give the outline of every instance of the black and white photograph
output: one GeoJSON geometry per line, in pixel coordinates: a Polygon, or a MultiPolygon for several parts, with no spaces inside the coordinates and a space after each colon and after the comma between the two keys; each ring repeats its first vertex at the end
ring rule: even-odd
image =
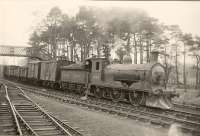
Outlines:
{"type": "Polygon", "coordinates": [[[200,136],[200,1],[168,1],[94,0],[0,0],[0,136],[200,136]]]}

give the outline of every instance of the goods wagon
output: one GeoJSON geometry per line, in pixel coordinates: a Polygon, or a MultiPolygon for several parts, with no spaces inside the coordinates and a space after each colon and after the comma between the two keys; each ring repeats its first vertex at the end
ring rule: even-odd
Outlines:
{"type": "Polygon", "coordinates": [[[14,66],[13,71],[13,75],[17,80],[19,77],[19,66],[14,66]]]}
{"type": "Polygon", "coordinates": [[[4,72],[4,66],[2,65],[0,65],[0,77],[1,79],[4,75],[3,76],[4,72]]]}
{"type": "Polygon", "coordinates": [[[32,61],[34,62],[29,62],[28,65],[28,76],[27,77],[29,81],[37,81],[35,82],[39,81],[40,77],[40,73],[41,63],[40,61],[32,61]]]}
{"type": "Polygon", "coordinates": [[[8,74],[11,78],[15,78],[19,76],[19,70],[18,72],[19,68],[18,70],[19,66],[17,66],[11,65],[13,66],[9,66],[8,69],[8,74]]]}
{"type": "Polygon", "coordinates": [[[4,69],[4,76],[10,78],[18,78],[19,76],[19,66],[16,66],[12,65],[10,66],[5,66],[4,69]]]}
{"type": "Polygon", "coordinates": [[[4,77],[9,78],[9,67],[8,66],[4,66],[3,70],[4,74],[3,72],[4,76],[4,77]]]}
{"type": "Polygon", "coordinates": [[[20,77],[20,71],[21,67],[20,66],[16,66],[12,65],[10,66],[4,66],[4,76],[7,77],[12,78],[18,80],[20,77]]]}
{"type": "Polygon", "coordinates": [[[25,81],[27,77],[28,73],[28,67],[24,66],[23,67],[19,67],[19,79],[25,81]]]}
{"type": "Polygon", "coordinates": [[[66,66],[72,63],[73,63],[73,62],[66,60],[61,60],[55,61],[57,60],[54,60],[50,61],[41,61],[40,75],[39,79],[42,84],[42,85],[47,86],[53,88],[58,88],[60,87],[59,83],[61,74],[60,67],[62,66],[66,66]]]}

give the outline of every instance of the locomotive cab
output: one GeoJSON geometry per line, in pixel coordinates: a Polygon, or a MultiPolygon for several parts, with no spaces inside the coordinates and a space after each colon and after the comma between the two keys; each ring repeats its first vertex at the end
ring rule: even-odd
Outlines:
{"type": "Polygon", "coordinates": [[[99,82],[103,80],[104,80],[104,68],[108,63],[105,58],[101,58],[91,57],[93,58],[86,59],[85,64],[85,69],[90,72],[90,80],[93,82],[99,82]]]}

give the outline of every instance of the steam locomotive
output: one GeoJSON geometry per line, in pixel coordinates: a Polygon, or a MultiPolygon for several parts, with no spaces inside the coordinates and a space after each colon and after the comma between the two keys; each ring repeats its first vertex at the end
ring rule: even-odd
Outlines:
{"type": "Polygon", "coordinates": [[[78,64],[70,61],[65,60],[53,61],[37,61],[28,63],[28,67],[10,66],[6,66],[4,70],[4,76],[8,78],[12,78],[23,81],[29,82],[48,87],[62,90],[69,91],[80,94],[82,96],[91,96],[95,97],[99,99],[102,98],[109,99],[116,102],[123,101],[129,102],[130,104],[137,105],[142,105],[159,108],[165,109],[169,109],[173,107],[171,100],[173,97],[177,96],[176,92],[166,89],[165,76],[165,70],[163,65],[157,62],[158,52],[152,52],[151,59],[150,63],[146,64],[110,64],[108,60],[104,58],[98,58],[94,57],[86,59],[83,63],[78,64]]]}

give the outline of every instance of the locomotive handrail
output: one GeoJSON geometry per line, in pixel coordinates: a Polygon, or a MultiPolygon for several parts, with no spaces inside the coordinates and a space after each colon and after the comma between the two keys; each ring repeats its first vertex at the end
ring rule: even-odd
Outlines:
{"type": "Polygon", "coordinates": [[[25,94],[23,89],[17,86],[17,87],[22,93],[22,95],[35,105],[35,106],[39,108],[39,111],[40,109],[43,113],[45,115],[52,121],[53,121],[56,126],[57,124],[57,127],[63,131],[67,136],[73,136],[62,126],[51,116],[42,108],[36,103],[32,100],[25,94]]]}
{"type": "Polygon", "coordinates": [[[15,121],[17,127],[17,131],[19,134],[19,136],[23,136],[22,131],[19,124],[15,111],[14,106],[12,104],[8,95],[7,86],[4,84],[2,84],[5,90],[6,94],[6,99],[8,100],[9,104],[10,107],[15,121]]]}

